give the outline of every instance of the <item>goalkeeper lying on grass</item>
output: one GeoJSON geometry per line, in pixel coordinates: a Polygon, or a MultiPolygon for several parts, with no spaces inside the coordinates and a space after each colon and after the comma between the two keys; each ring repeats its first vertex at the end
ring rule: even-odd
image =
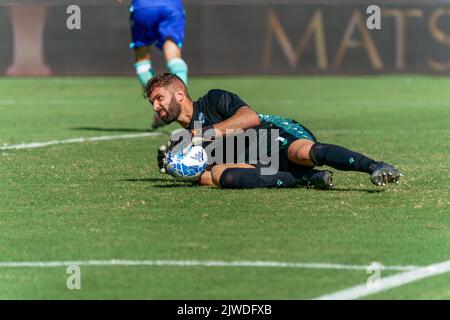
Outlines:
{"type": "MultiPolygon", "coordinates": [[[[326,165],[339,170],[363,172],[369,174],[372,182],[379,186],[398,182],[402,174],[392,165],[371,159],[363,155],[340,146],[318,142],[312,133],[296,121],[275,116],[258,114],[235,94],[222,90],[211,90],[203,97],[196,101],[192,101],[185,85],[176,75],[168,73],[153,77],[144,88],[144,95],[153,106],[154,110],[166,124],[176,121],[184,128],[193,132],[195,123],[201,122],[203,131],[214,129],[216,137],[228,135],[234,130],[244,130],[278,129],[279,136],[275,139],[281,142],[276,154],[279,158],[278,170],[275,174],[267,175],[262,174],[258,165],[240,162],[235,163],[211,164],[210,168],[198,180],[199,185],[214,185],[224,188],[244,188],[313,186],[322,189],[328,189],[332,187],[332,172],[327,170],[319,171],[313,167],[326,165]]],[[[159,150],[158,163],[160,169],[164,167],[165,153],[159,150]]]]}

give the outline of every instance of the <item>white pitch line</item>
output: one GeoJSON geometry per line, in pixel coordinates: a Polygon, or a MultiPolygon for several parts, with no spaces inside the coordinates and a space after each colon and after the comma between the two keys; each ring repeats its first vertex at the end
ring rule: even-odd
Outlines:
{"type": "Polygon", "coordinates": [[[14,100],[0,100],[0,106],[11,106],[16,104],[16,101],[14,100]]]}
{"type": "Polygon", "coordinates": [[[64,140],[55,140],[44,142],[39,142],[27,143],[11,145],[0,146],[0,151],[9,150],[31,149],[36,148],[40,148],[53,145],[68,144],[101,141],[138,138],[157,136],[162,134],[158,132],[148,132],[146,133],[132,134],[116,135],[108,136],[86,137],[75,138],[64,140]]]}
{"type": "MultiPolygon", "coordinates": [[[[352,265],[325,263],[302,263],[288,262],[266,261],[213,261],[191,260],[124,260],[115,259],[111,260],[92,260],[70,261],[12,262],[0,262],[0,268],[10,268],[33,267],[38,268],[63,267],[72,265],[85,266],[167,266],[190,267],[246,267],[279,268],[317,269],[352,270],[367,270],[368,265],[352,265]]],[[[415,266],[381,266],[382,270],[394,270],[399,271],[414,270],[420,267],[415,266]]]]}
{"type": "Polygon", "coordinates": [[[369,286],[365,284],[358,285],[344,290],[318,297],[316,300],[350,300],[357,299],[376,293],[399,287],[426,278],[450,272],[450,260],[444,262],[438,263],[393,275],[381,279],[377,282],[369,286]]]}

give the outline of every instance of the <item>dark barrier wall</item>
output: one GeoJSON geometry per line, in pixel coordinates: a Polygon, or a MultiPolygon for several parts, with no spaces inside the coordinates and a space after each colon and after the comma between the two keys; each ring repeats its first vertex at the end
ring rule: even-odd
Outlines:
{"type": "MultiPolygon", "coordinates": [[[[366,8],[372,2],[362,1],[216,1],[185,1],[187,14],[187,27],[184,55],[189,64],[191,74],[318,74],[423,73],[450,74],[450,5],[448,1],[386,1],[379,5],[382,11],[381,30],[368,30],[366,8]]],[[[25,5],[0,3],[0,74],[132,74],[132,52],[128,47],[130,39],[127,7],[102,1],[45,2],[22,1],[25,5]],[[78,3],[81,8],[81,30],[68,30],[66,26],[66,8],[69,3],[78,3]]],[[[157,70],[162,71],[164,67],[160,53],[155,51],[155,62],[157,70]]]]}

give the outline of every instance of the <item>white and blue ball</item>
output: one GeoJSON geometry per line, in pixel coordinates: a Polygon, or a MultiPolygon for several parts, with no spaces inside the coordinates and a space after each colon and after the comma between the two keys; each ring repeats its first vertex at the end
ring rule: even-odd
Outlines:
{"type": "Polygon", "coordinates": [[[166,169],[169,174],[175,178],[179,180],[190,181],[194,181],[198,179],[205,171],[208,165],[208,159],[207,154],[203,147],[199,146],[191,146],[185,149],[179,148],[180,150],[176,152],[171,151],[167,152],[166,161],[166,169]]]}

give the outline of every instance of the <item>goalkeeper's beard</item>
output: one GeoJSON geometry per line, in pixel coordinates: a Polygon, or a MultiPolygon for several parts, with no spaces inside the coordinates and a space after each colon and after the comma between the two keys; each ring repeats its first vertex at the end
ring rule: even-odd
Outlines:
{"type": "Polygon", "coordinates": [[[174,96],[172,96],[170,103],[166,111],[164,112],[166,113],[164,117],[161,117],[161,119],[165,124],[169,124],[176,120],[179,116],[181,112],[181,105],[176,101],[174,96]]]}

